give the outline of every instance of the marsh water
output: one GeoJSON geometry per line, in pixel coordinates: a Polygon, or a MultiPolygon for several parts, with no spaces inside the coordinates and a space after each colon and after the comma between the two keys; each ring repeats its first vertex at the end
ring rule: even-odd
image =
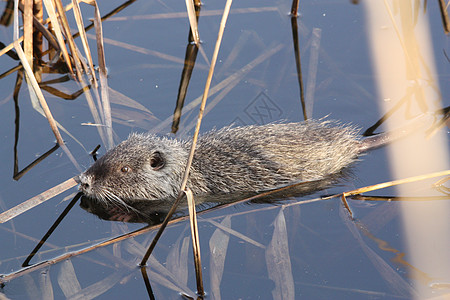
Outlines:
{"type": "MultiPolygon", "coordinates": [[[[198,217],[205,290],[209,299],[409,299],[416,293],[414,285],[430,286],[434,274],[411,278],[411,271],[418,269],[410,263],[400,220],[399,202],[348,200],[354,215],[352,220],[338,197],[321,201],[322,196],[392,180],[386,146],[364,155],[351,169],[351,173],[338,183],[303,196],[289,195],[266,201],[251,201],[204,212],[198,217]]],[[[362,132],[376,123],[382,116],[377,103],[397,99],[384,99],[378,94],[367,34],[364,5],[345,1],[301,1],[297,25],[306,107],[302,108],[296,63],[289,1],[234,1],[227,22],[201,132],[233,124],[243,125],[264,124],[281,120],[302,121],[304,117],[333,119],[358,126],[362,132]]],[[[30,263],[46,262],[41,267],[18,273],[24,260],[77,192],[75,187],[0,225],[0,274],[12,276],[0,290],[0,298],[25,299],[97,298],[102,299],[148,298],[148,293],[138,265],[157,230],[151,228],[140,234],[94,249],[93,245],[141,228],[146,225],[102,220],[76,205],[30,263]],[[50,261],[64,255],[66,259],[55,262],[50,261]]],[[[102,22],[115,142],[122,140],[131,132],[151,132],[171,136],[172,116],[175,108],[189,35],[189,25],[184,1],[127,1],[98,1],[101,14],[105,15],[125,3],[124,9],[102,22]]],[[[17,103],[13,99],[18,70],[0,79],[1,158],[0,187],[0,211],[4,211],[80,173],[60,148],[16,180],[12,179],[16,163],[19,171],[56,144],[46,119],[32,107],[27,85],[22,83],[17,103]]],[[[157,246],[148,266],[150,282],[155,299],[181,299],[180,293],[195,296],[196,287],[188,219],[168,226],[157,246]]],[[[44,95],[55,118],[71,135],[63,133],[67,146],[83,169],[93,162],[89,153],[101,142],[84,96],[75,80],[52,81],[67,74],[42,73],[46,88],[44,95]]],[[[186,138],[192,135],[199,107],[191,104],[202,95],[225,1],[204,1],[199,20],[201,46],[188,87],[183,114],[176,137],[186,138]]],[[[417,6],[418,18],[428,18],[442,105],[449,106],[450,86],[449,38],[443,32],[437,1],[428,1],[425,6],[417,6]]],[[[4,54],[0,59],[1,74],[19,65],[18,61],[4,54]]],[[[0,41],[6,45],[12,42],[12,26],[1,28],[0,41]]],[[[400,196],[393,187],[370,193],[377,196],[400,196]]],[[[94,12],[90,7],[82,7],[86,25],[94,12]]],[[[449,294],[448,289],[430,290],[427,296],[449,294]]],[[[95,34],[88,31],[91,48],[95,49],[95,34]]],[[[98,155],[106,153],[103,144],[98,155]]]]}

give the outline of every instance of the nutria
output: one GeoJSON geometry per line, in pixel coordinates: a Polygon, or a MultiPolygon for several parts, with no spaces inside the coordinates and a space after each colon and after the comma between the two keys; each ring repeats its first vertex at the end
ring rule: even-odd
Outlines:
{"type": "MultiPolygon", "coordinates": [[[[311,121],[296,123],[278,123],[259,126],[227,127],[220,130],[213,130],[199,137],[187,185],[196,195],[226,193],[241,191],[257,191],[268,190],[302,181],[320,180],[328,175],[337,173],[354,162],[359,154],[384,142],[381,138],[361,140],[356,129],[352,126],[344,125],[331,121],[311,121]]],[[[79,176],[80,190],[88,197],[107,203],[123,205],[139,200],[150,200],[173,199],[179,192],[191,144],[191,140],[183,141],[147,134],[132,133],[128,138],[95,162],[90,168],[79,176]]]]}

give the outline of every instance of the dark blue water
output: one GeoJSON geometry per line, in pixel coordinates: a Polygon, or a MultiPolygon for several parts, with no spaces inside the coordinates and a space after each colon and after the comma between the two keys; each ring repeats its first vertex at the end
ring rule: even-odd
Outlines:
{"type": "MultiPolygon", "coordinates": [[[[352,222],[338,199],[302,204],[301,201],[390,180],[389,165],[384,148],[368,154],[352,168],[352,176],[336,186],[302,197],[291,197],[278,204],[240,204],[201,215],[199,227],[205,288],[210,298],[235,299],[272,299],[280,296],[311,299],[407,299],[411,297],[413,281],[407,276],[408,266],[392,261],[398,252],[408,254],[403,242],[397,203],[349,201],[357,220],[352,222]],[[208,220],[220,221],[231,215],[231,228],[245,237],[225,234],[208,220]],[[214,247],[226,251],[223,271],[210,263],[219,259],[212,256],[214,247]],[[219,234],[222,245],[214,243],[213,234],[219,234]],[[380,247],[380,242],[386,242],[388,247],[380,247]],[[217,284],[212,278],[220,274],[217,284]]],[[[175,105],[189,31],[187,17],[175,14],[185,11],[184,3],[179,1],[136,1],[103,24],[108,80],[111,94],[116,142],[126,138],[131,131],[158,131],[161,135],[170,132],[171,120],[175,105]],[[135,108],[128,99],[132,99],[147,109],[135,108]],[[127,105],[114,104],[120,99],[127,101],[127,105]]],[[[232,124],[262,124],[279,120],[302,121],[303,116],[294,56],[289,1],[235,1],[229,17],[211,88],[235,75],[257,57],[268,55],[242,76],[225,85],[231,89],[223,95],[213,91],[207,103],[217,103],[203,118],[202,132],[232,124]],[[259,12],[250,12],[247,8],[258,8],[259,12]]],[[[335,119],[366,129],[380,118],[376,88],[366,34],[364,8],[346,1],[301,1],[300,6],[299,37],[304,85],[312,84],[312,117],[335,119]]],[[[116,244],[91,251],[14,278],[0,292],[13,299],[40,298],[51,291],[57,299],[71,296],[65,289],[101,299],[145,298],[147,292],[137,265],[155,233],[151,231],[116,244]]],[[[7,210],[79,173],[60,148],[17,181],[13,181],[15,116],[12,94],[17,76],[15,72],[1,80],[0,114],[1,128],[0,210],[7,210]]],[[[182,249],[182,242],[190,242],[189,222],[183,221],[168,227],[157,247],[149,269],[152,288],[157,299],[178,299],[180,292],[196,291],[191,245],[182,249]]],[[[22,262],[65,207],[75,192],[73,188],[0,226],[0,275],[20,271],[22,262]]],[[[139,228],[145,225],[103,221],[83,210],[76,205],[32,262],[45,261],[139,228]]],[[[83,123],[93,122],[84,94],[71,101],[43,92],[54,116],[84,147],[67,135],[63,135],[69,149],[84,169],[93,162],[88,152],[101,142],[96,129],[83,123]]],[[[20,170],[55,144],[47,121],[32,108],[27,87],[23,83],[19,98],[20,118],[18,161],[20,170]]],[[[202,95],[221,17],[219,13],[208,13],[223,9],[225,2],[204,2],[199,24],[202,47],[208,61],[199,53],[186,98],[186,105],[202,95]]],[[[444,107],[449,105],[449,63],[443,52],[449,53],[448,38],[443,33],[437,3],[427,1],[431,33],[444,107]]],[[[198,109],[194,109],[182,117],[179,136],[191,136],[198,109]]],[[[50,85],[69,95],[81,88],[73,81],[50,85]]],[[[102,15],[121,5],[122,1],[98,1],[102,15]]],[[[1,27],[0,38],[5,45],[12,41],[12,27],[1,27]]],[[[19,63],[4,55],[0,59],[3,73],[19,63]]],[[[94,11],[90,7],[82,6],[86,24],[94,11]]],[[[395,195],[394,189],[385,189],[375,195],[395,195]]],[[[57,78],[62,75],[44,74],[43,81],[57,78]]],[[[95,40],[89,39],[91,48],[95,53],[95,40]]]]}

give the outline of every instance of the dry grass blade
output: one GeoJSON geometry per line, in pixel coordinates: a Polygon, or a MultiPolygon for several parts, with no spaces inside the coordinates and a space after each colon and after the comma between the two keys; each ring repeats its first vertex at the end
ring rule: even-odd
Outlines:
{"type": "MultiPolygon", "coordinates": [[[[34,26],[45,35],[50,43],[54,48],[59,50],[59,45],[55,44],[57,42],[53,40],[53,36],[46,30],[44,30],[44,28],[40,22],[36,20],[34,22],[34,26]],[[46,31],[48,32],[47,33],[43,33],[46,31]]],[[[14,47],[13,43],[11,43],[1,50],[0,51],[0,56],[1,56],[12,49],[14,47]]],[[[19,37],[17,31],[17,35],[15,32],[14,36],[14,40],[19,42],[20,44],[24,39],[23,35],[19,37]]],[[[66,11],[72,9],[72,4],[68,4],[64,9],[66,11]]],[[[43,24],[48,24],[50,21],[50,17],[43,22],[43,24]]],[[[18,15],[14,17],[14,23],[18,22],[18,15]]],[[[14,3],[18,3],[20,1],[14,1],[14,3]]]]}
{"type": "Polygon", "coordinates": [[[32,71],[30,66],[27,61],[24,53],[19,43],[16,40],[14,43],[15,48],[25,70],[27,75],[27,78],[31,84],[32,88],[29,89],[31,96],[35,95],[37,98],[46,117],[55,136],[57,141],[60,146],[77,169],[81,172],[81,169],[73,156],[65,144],[58,129],[58,123],[54,119],[47,104],[37,81],[32,71]],[[34,91],[34,94],[31,92],[34,91]]]}
{"type": "MultiPolygon", "coordinates": [[[[109,98],[107,80],[107,74],[104,56],[103,45],[103,37],[102,33],[100,11],[99,13],[98,7],[95,1],[82,1],[94,6],[95,12],[94,25],[96,29],[96,36],[86,34],[86,36],[92,37],[97,41],[97,45],[100,71],[101,98],[96,88],[94,92],[97,101],[98,109],[95,104],[88,85],[86,83],[82,77],[80,81],[86,96],[87,103],[94,119],[94,123],[98,125],[97,129],[100,136],[107,149],[111,149],[113,145],[112,120],[109,98]]],[[[90,70],[93,75],[95,70],[90,70]]],[[[85,66],[87,71],[90,67],[85,66]]]]}
{"type": "Polygon", "coordinates": [[[62,183],[38,195],[33,197],[10,209],[0,214],[0,224],[8,221],[23,213],[32,208],[48,200],[57,195],[74,186],[78,184],[75,180],[75,177],[69,179],[62,183]]]}
{"type": "MultiPolygon", "coordinates": [[[[224,270],[226,255],[228,249],[229,235],[228,231],[223,230],[218,228],[214,232],[209,241],[210,259],[210,271],[211,299],[221,299],[220,292],[220,286],[224,270]]],[[[226,216],[220,224],[220,228],[224,228],[231,229],[231,216],[226,216]]]]}
{"type": "Polygon", "coordinates": [[[15,40],[14,46],[25,70],[29,81],[31,83],[32,89],[37,97],[42,108],[59,145],[62,146],[65,144],[60,134],[55,121],[46,102],[38,83],[35,78],[32,70],[19,43],[15,40]]]}
{"type": "Polygon", "coordinates": [[[202,270],[201,261],[201,255],[199,237],[198,230],[198,226],[196,214],[195,203],[192,191],[188,188],[185,192],[187,199],[189,211],[190,222],[192,241],[193,245],[194,261],[195,269],[196,273],[197,291],[200,296],[205,294],[203,286],[202,270]]]}
{"type": "Polygon", "coordinates": [[[66,48],[64,39],[57,17],[56,11],[54,6],[52,0],[43,0],[45,5],[45,7],[52,23],[55,34],[66,64],[67,64],[69,70],[72,75],[75,76],[73,73],[71,61],[68,52],[66,48]]]}
{"type": "Polygon", "coordinates": [[[187,0],[185,1],[186,3],[187,11],[191,29],[193,39],[194,43],[198,46],[200,41],[198,29],[198,25],[195,11],[194,4],[192,0],[187,0]]]}
{"type": "Polygon", "coordinates": [[[274,230],[270,244],[267,246],[266,255],[266,261],[269,277],[275,283],[275,287],[272,292],[273,299],[295,299],[295,287],[293,278],[290,258],[286,223],[284,215],[284,210],[281,208],[274,222],[274,230]]]}
{"type": "MultiPolygon", "coordinates": [[[[33,24],[34,28],[45,36],[49,44],[55,49],[59,51],[60,49],[58,44],[54,37],[47,28],[43,25],[42,24],[36,16],[33,16],[33,24]]],[[[23,10],[21,3],[19,3],[19,9],[23,10]]]]}
{"type": "Polygon", "coordinates": [[[27,81],[30,85],[31,82],[30,95],[33,103],[39,101],[40,107],[45,115],[55,136],[58,143],[64,151],[68,156],[77,169],[81,170],[76,161],[68,149],[65,145],[57,126],[58,126],[57,122],[54,119],[47,104],[37,81],[35,77],[31,67],[18,41],[19,24],[18,23],[18,2],[16,2],[14,9],[14,36],[15,40],[13,43],[17,53],[26,72],[27,76],[27,81]],[[33,101],[36,97],[38,101],[33,101]]]}
{"type": "Polygon", "coordinates": [[[25,56],[29,64],[29,65],[33,67],[33,0],[25,0],[23,6],[24,6],[23,15],[23,20],[24,42],[24,50],[25,56]]]}
{"type": "MultiPolygon", "coordinates": [[[[55,40],[51,34],[43,25],[47,24],[51,21],[53,22],[51,18],[47,18],[44,22],[40,23],[35,17],[33,23],[37,30],[38,30],[44,34],[48,41],[54,49],[60,50],[59,44],[55,40]]],[[[130,0],[123,4],[122,5],[103,17],[102,20],[114,15],[136,0],[130,0]]],[[[12,43],[0,50],[0,56],[1,56],[9,51],[14,48],[14,44],[12,43]]],[[[23,35],[19,37],[18,32],[17,35],[14,35],[14,40],[17,40],[20,44],[24,39],[23,35]]],[[[68,11],[72,9],[74,3],[70,3],[64,7],[64,11],[68,11]]],[[[87,26],[84,32],[89,29],[94,25],[92,24],[87,26]]],[[[93,1],[81,1],[89,4],[93,5],[93,1]]],[[[77,33],[72,36],[74,38],[82,33],[77,33]]],[[[14,21],[18,20],[17,16],[14,21]]],[[[77,18],[77,25],[79,21],[77,18]]],[[[89,59],[90,55],[87,55],[89,59]]],[[[19,2],[19,6],[21,5],[19,2]]],[[[17,2],[19,1],[14,1],[17,2]]]]}
{"type": "Polygon", "coordinates": [[[74,14],[78,29],[78,30],[85,54],[88,61],[89,67],[89,72],[92,76],[91,83],[94,87],[95,88],[97,88],[97,82],[94,69],[92,57],[88,43],[85,30],[80,8],[79,3],[78,5],[78,0],[72,0],[74,14]]]}
{"type": "Polygon", "coordinates": [[[433,201],[450,200],[449,196],[439,196],[417,197],[408,197],[386,196],[370,196],[358,195],[350,196],[350,198],[354,200],[367,201],[377,201],[392,202],[407,201],[405,202],[422,201],[433,201]]]}
{"type": "Polygon", "coordinates": [[[53,0],[56,5],[57,11],[58,11],[59,19],[61,22],[62,28],[65,33],[67,42],[72,55],[73,60],[75,65],[77,78],[81,81],[82,74],[80,58],[79,59],[78,52],[79,52],[77,47],[72,36],[70,29],[64,9],[61,0],[53,0]]]}
{"type": "Polygon", "coordinates": [[[99,73],[101,89],[101,96],[103,112],[103,116],[106,127],[105,130],[106,131],[107,143],[106,145],[107,149],[111,149],[114,145],[112,133],[112,126],[111,109],[109,99],[107,77],[107,72],[105,58],[103,42],[103,35],[101,21],[101,17],[99,9],[96,1],[92,1],[94,2],[95,11],[94,24],[96,32],[97,50],[98,54],[99,66],[99,73]]]}
{"type": "MultiPolygon", "coordinates": [[[[40,25],[42,25],[44,11],[42,1],[34,1],[33,6],[33,24],[35,27],[34,34],[33,32],[33,37],[34,41],[33,41],[35,49],[35,56],[40,59],[42,59],[43,47],[43,36],[47,33],[49,33],[47,29],[46,31],[44,26],[39,26],[40,25]],[[44,28],[42,32],[41,29],[44,28]],[[38,24],[38,25],[37,27],[36,24],[38,24]]],[[[38,66],[37,68],[37,72],[41,77],[42,67],[38,66]]]]}
{"type": "MultiPolygon", "coordinates": [[[[365,187],[361,188],[341,194],[341,200],[344,206],[348,212],[351,218],[353,219],[353,213],[347,201],[346,197],[360,194],[366,192],[371,191],[402,184],[414,182],[436,177],[444,176],[450,174],[450,170],[439,172],[430,174],[417,176],[399,180],[387,182],[365,187]]],[[[443,179],[434,184],[437,188],[441,186],[445,179],[443,179]]],[[[334,195],[329,197],[325,197],[324,199],[333,198],[339,195],[334,195]]],[[[427,199],[422,197],[417,199],[418,200],[422,199],[423,200],[427,199]]],[[[409,199],[410,202],[415,200],[409,199]]],[[[427,198],[431,200],[433,198],[427,198]]]]}
{"type": "Polygon", "coordinates": [[[419,181],[429,179],[431,178],[445,176],[450,175],[450,170],[444,170],[446,171],[437,172],[424,175],[421,175],[407,178],[373,185],[342,193],[346,197],[352,195],[360,194],[366,192],[380,189],[397,185],[419,181]]]}
{"type": "MultiPolygon", "coordinates": [[[[106,144],[106,141],[103,129],[99,127],[102,123],[100,116],[101,113],[102,115],[102,108],[103,107],[99,106],[100,112],[100,114],[94,102],[94,100],[90,92],[89,87],[83,80],[81,83],[85,94],[87,103],[93,117],[95,123],[99,125],[97,129],[101,139],[102,139],[103,143],[106,144]]],[[[97,103],[101,103],[98,99],[98,94],[97,97],[97,103]]]]}

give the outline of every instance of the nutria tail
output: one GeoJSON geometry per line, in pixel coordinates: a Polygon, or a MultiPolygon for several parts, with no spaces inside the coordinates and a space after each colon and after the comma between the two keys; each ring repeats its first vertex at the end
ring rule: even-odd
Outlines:
{"type": "Polygon", "coordinates": [[[388,133],[383,133],[372,136],[366,137],[362,139],[359,147],[359,153],[361,153],[378,148],[384,146],[389,143],[396,139],[392,134],[388,133]]]}
{"type": "Polygon", "coordinates": [[[433,119],[432,115],[428,114],[423,114],[418,117],[407,125],[390,132],[377,134],[378,135],[369,136],[361,140],[359,151],[361,153],[377,148],[384,146],[392,142],[403,138],[424,129],[428,125],[432,124],[433,119]]]}

